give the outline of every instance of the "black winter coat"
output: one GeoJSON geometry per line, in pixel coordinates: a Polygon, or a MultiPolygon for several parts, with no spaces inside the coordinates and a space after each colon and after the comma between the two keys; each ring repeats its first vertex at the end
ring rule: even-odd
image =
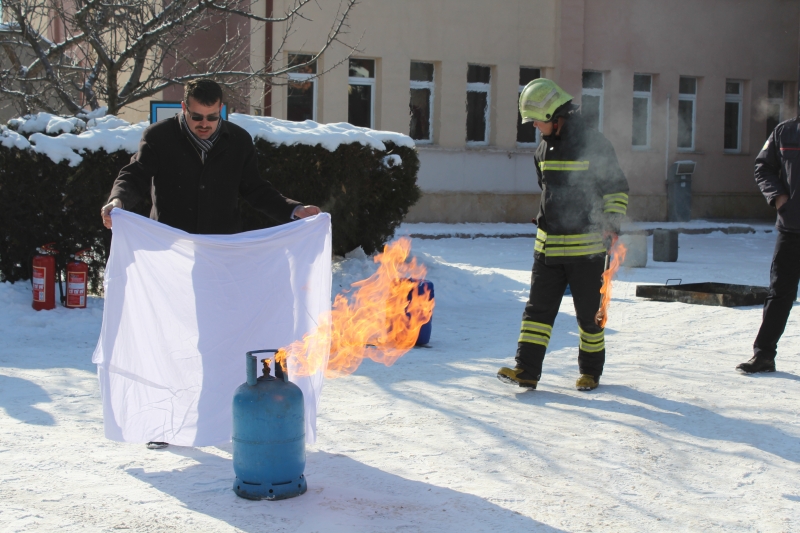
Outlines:
{"type": "Polygon", "coordinates": [[[120,172],[112,188],[109,199],[120,198],[125,209],[130,209],[149,195],[153,201],[150,218],[193,234],[233,234],[241,231],[242,225],[239,206],[240,198],[279,222],[288,222],[295,207],[301,203],[285,198],[259,174],[253,140],[246,130],[227,121],[222,122],[219,137],[203,163],[197,150],[180,128],[179,115],[150,125],[143,133],[138,152],[120,172]]]}
{"type": "Polygon", "coordinates": [[[782,123],[777,126],[768,139],[755,161],[755,181],[769,204],[774,207],[776,198],[784,193],[790,197],[777,213],[776,227],[781,231],[795,233],[800,233],[800,116],[782,123]]]}

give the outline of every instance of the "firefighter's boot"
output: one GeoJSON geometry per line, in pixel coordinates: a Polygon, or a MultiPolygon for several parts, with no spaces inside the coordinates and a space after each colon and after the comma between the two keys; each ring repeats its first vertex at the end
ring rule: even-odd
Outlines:
{"type": "Polygon", "coordinates": [[[769,359],[767,358],[755,356],[748,361],[737,366],[736,370],[744,374],[764,373],[769,372],[775,372],[776,368],[774,359],[769,359]]]}
{"type": "Polygon", "coordinates": [[[531,390],[535,390],[540,376],[534,374],[520,367],[515,367],[514,369],[503,367],[497,372],[497,378],[502,382],[514,385],[531,390]]]}
{"type": "Polygon", "coordinates": [[[582,391],[587,391],[596,389],[599,385],[599,376],[596,377],[588,374],[582,374],[576,382],[576,386],[577,390],[582,391]]]}

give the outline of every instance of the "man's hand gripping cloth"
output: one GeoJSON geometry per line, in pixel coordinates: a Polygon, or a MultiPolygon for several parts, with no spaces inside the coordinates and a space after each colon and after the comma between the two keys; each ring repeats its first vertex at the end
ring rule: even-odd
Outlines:
{"type": "MultiPolygon", "coordinates": [[[[233,235],[192,235],[118,208],[111,212],[114,233],[105,276],[105,303],[101,333],[93,358],[98,367],[104,414],[105,436],[111,440],[127,442],[161,441],[184,446],[213,445],[231,441],[233,391],[246,380],[245,351],[284,347],[314,328],[321,314],[331,311],[331,219],[326,213],[272,228],[233,235]]],[[[316,436],[316,415],[323,383],[322,369],[311,377],[289,377],[302,389],[305,399],[306,441],[313,444],[316,436]]]]}

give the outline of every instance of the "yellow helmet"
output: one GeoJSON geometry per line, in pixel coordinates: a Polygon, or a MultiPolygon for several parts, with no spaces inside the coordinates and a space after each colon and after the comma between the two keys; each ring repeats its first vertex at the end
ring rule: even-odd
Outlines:
{"type": "Polygon", "coordinates": [[[543,122],[548,122],[554,118],[555,111],[560,107],[572,100],[572,96],[565,91],[551,80],[544,78],[538,78],[528,83],[521,92],[519,102],[519,109],[522,119],[522,123],[526,123],[534,121],[543,122]]]}

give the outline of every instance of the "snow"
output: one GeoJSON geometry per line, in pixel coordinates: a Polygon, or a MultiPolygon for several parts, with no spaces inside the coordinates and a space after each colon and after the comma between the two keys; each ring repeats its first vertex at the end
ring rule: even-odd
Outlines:
{"type": "MultiPolygon", "coordinates": [[[[9,120],[9,125],[18,132],[30,135],[28,139],[36,152],[44,154],[56,163],[66,160],[71,167],[77,166],[82,160],[82,152],[104,150],[108,152],[124,150],[132,154],[137,152],[142,133],[150,123],[143,122],[133,125],[113,115],[105,115],[107,108],[100,109],[81,115],[87,122],[75,117],[59,117],[44,112],[9,120]],[[59,132],[63,134],[53,137],[48,137],[59,132]]],[[[415,147],[414,141],[409,137],[399,133],[374,130],[350,125],[346,123],[320,124],[312,121],[294,122],[267,117],[260,117],[233,113],[229,117],[230,121],[246,129],[254,139],[261,138],[272,143],[290,145],[298,144],[319,145],[332,152],[342,144],[357,143],[383,151],[387,150],[384,142],[392,142],[398,146],[415,147]]],[[[401,156],[393,154],[384,159],[384,165],[389,166],[402,164],[401,156]]],[[[3,132],[3,147],[10,143],[3,132]]]]}
{"type": "Polygon", "coordinates": [[[24,136],[4,126],[0,126],[0,145],[8,149],[15,148],[22,150],[30,148],[30,143],[24,136]]]}
{"type": "Polygon", "coordinates": [[[233,113],[228,117],[231,122],[247,130],[254,139],[261,138],[269,142],[279,145],[307,144],[313,146],[318,144],[330,151],[334,151],[342,144],[358,143],[383,151],[387,150],[384,142],[392,142],[398,146],[403,146],[413,148],[416,143],[408,136],[400,133],[376,130],[355,126],[348,123],[338,123],[322,124],[309,120],[301,122],[296,122],[267,117],[263,117],[233,113]]]}
{"type": "Polygon", "coordinates": [[[382,159],[383,165],[389,168],[402,165],[402,158],[397,154],[391,154],[386,156],[382,159]]]}
{"type": "Polygon", "coordinates": [[[50,137],[41,133],[35,133],[28,137],[34,151],[45,155],[55,163],[59,163],[65,159],[71,167],[75,167],[84,159],[74,151],[68,144],[64,142],[63,136],[55,137],[50,137]]]}
{"type": "MultiPolygon", "coordinates": [[[[800,312],[795,308],[778,351],[778,373],[743,377],[733,367],[749,358],[761,317],[761,307],[727,308],[656,302],[635,298],[635,285],[682,277],[684,283],[708,281],[766,285],[776,232],[764,229],[748,234],[681,234],[678,263],[648,262],[647,268],[623,270],[615,283],[606,338],[608,358],[600,389],[586,393],[576,392],[578,337],[570,296],[563,299],[538,391],[526,392],[499,382],[494,376],[499,366],[512,365],[522,309],[528,294],[533,238],[413,239],[413,253],[428,266],[436,293],[431,346],[412,350],[391,368],[366,361],[353,376],[328,381],[323,392],[317,445],[308,448],[308,494],[281,502],[250,502],[234,496],[230,447],[148,449],[104,440],[96,371],[89,361],[100,329],[103,301],[92,297],[86,310],[32,311],[29,283],[0,285],[0,531],[90,532],[125,529],[136,531],[433,532],[525,532],[800,531],[800,312]]],[[[356,251],[335,264],[334,294],[372,273],[376,265],[356,251]]],[[[503,235],[506,225],[481,225],[482,233],[503,235]]],[[[409,233],[422,233],[418,225],[407,225],[409,233]]]]}

